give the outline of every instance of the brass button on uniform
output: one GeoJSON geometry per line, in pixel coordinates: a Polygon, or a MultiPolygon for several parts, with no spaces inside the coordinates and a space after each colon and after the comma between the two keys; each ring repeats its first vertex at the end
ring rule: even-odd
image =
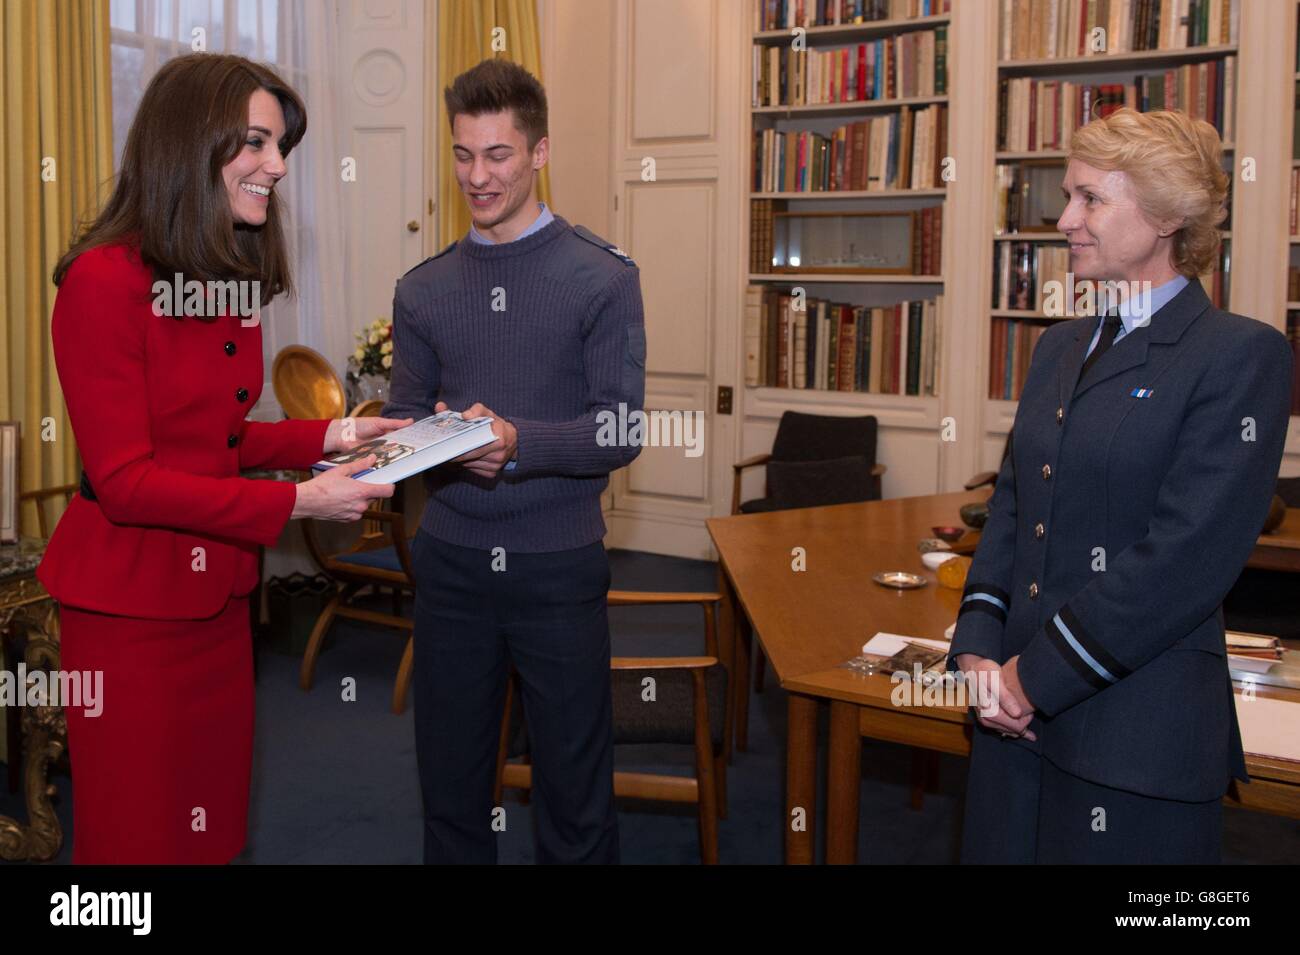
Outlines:
{"type": "Polygon", "coordinates": [[[1058,407],[1056,414],[1056,420],[1059,426],[1063,421],[1063,407],[1058,407]]]}
{"type": "Polygon", "coordinates": [[[237,349],[235,343],[232,341],[227,341],[224,345],[224,351],[229,356],[235,355],[237,349]]]}
{"type": "Polygon", "coordinates": [[[1030,599],[1036,599],[1039,591],[1038,584],[1034,582],[1029,585],[1028,592],[1030,599]]]}
{"type": "Polygon", "coordinates": [[[1046,464],[1042,467],[1042,474],[1044,479],[1050,479],[1051,474],[1051,470],[1050,465],[1046,464]]]}
{"type": "Polygon", "coordinates": [[[239,440],[237,435],[232,434],[228,436],[227,442],[228,448],[235,448],[239,440]]]}
{"type": "Polygon", "coordinates": [[[237,402],[243,403],[247,401],[249,397],[249,393],[248,389],[242,387],[237,390],[235,395],[237,402]]]}
{"type": "Polygon", "coordinates": [[[1044,535],[1044,525],[1040,522],[1035,525],[1034,532],[1036,539],[1041,539],[1044,535]]]}

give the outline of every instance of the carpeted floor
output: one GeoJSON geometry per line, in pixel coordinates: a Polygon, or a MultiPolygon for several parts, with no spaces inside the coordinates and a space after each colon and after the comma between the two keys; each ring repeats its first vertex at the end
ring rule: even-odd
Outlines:
{"type": "MultiPolygon", "coordinates": [[[[419,863],[421,852],[420,803],[410,709],[396,717],[389,709],[393,681],[405,639],[395,631],[342,620],[336,625],[334,645],[320,658],[315,689],[306,694],[297,688],[298,658],[263,649],[259,657],[257,729],[249,845],[240,863],[419,863]],[[350,676],[356,680],[356,702],[344,702],[341,683],[350,676]]],[[[948,863],[956,861],[966,762],[942,755],[937,789],[918,812],[907,808],[911,762],[907,748],[864,740],[859,859],[865,863],[948,863]]],[[[720,858],[723,863],[777,863],[782,860],[785,694],[769,678],[767,691],[751,700],[750,750],[736,754],[728,773],[729,817],[720,823],[720,858]]],[[[699,860],[694,808],[642,803],[621,803],[620,838],[624,863],[691,864],[699,860]]],[[[700,612],[690,607],[635,608],[611,610],[614,654],[632,656],[691,655],[703,652],[700,612]]],[[[1293,863],[1300,855],[1300,821],[1228,809],[1225,822],[1225,860],[1234,863],[1293,863]]],[[[639,590],[712,590],[717,585],[714,564],[611,550],[614,588],[639,590]]],[[[534,855],[530,808],[507,794],[505,831],[500,835],[500,859],[507,863],[532,862],[534,855]]],[[[690,772],[691,747],[620,747],[616,759],[619,768],[690,772]]],[[[70,779],[56,774],[60,814],[67,838],[57,862],[70,862],[72,833],[70,779]]],[[[0,814],[24,816],[20,795],[0,791],[0,814]]]]}

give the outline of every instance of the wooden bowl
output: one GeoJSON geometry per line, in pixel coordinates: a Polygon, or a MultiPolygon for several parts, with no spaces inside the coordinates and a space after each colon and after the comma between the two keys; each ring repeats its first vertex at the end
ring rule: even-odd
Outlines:
{"type": "Polygon", "coordinates": [[[333,419],[343,417],[346,409],[346,399],[343,385],[334,369],[324,357],[309,347],[301,345],[290,345],[281,350],[273,361],[272,384],[277,399],[286,416],[293,419],[333,419]]]}

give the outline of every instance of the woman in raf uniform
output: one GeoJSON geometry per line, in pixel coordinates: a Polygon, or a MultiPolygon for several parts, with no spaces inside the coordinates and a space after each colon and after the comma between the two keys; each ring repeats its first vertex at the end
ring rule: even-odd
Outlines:
{"type": "Polygon", "coordinates": [[[74,777],[74,863],[227,863],[242,850],[245,838],[253,739],[253,696],[249,596],[257,582],[257,545],[273,545],[292,516],[356,521],[371,498],[391,496],[392,485],[368,485],[347,477],[371,462],[357,461],[300,484],[241,479],[240,469],[264,467],[307,468],[321,457],[408,422],[359,419],[349,435],[340,421],[245,421],[263,385],[260,324],[219,307],[200,317],[159,315],[153,281],[260,282],[260,305],[291,287],[276,185],[286,173],[285,158],[305,131],[305,111],[298,97],[274,72],[240,57],[206,53],[172,59],[153,77],[131,126],[114,192],[104,210],[57,264],[52,333],[57,368],[84,468],[81,487],[55,531],[37,576],[60,604],[62,668],[102,673],[102,713],[66,706],[69,751],[74,777]]]}
{"type": "Polygon", "coordinates": [[[1177,112],[1120,110],[1075,132],[1063,187],[1068,202],[1058,227],[1067,236],[1074,278],[1102,280],[1097,317],[1058,322],[1045,331],[1034,352],[1013,425],[1013,439],[990,501],[990,515],[968,576],[952,646],[952,665],[972,676],[995,670],[996,706],[982,706],[973,740],[963,841],[964,862],[1214,862],[1221,856],[1222,802],[1231,778],[1247,778],[1225,653],[1222,599],[1238,577],[1263,524],[1278,474],[1288,422],[1292,362],[1285,336],[1264,323],[1213,307],[1197,278],[1216,263],[1228,179],[1221,167],[1222,146],[1214,127],[1177,112]]]}

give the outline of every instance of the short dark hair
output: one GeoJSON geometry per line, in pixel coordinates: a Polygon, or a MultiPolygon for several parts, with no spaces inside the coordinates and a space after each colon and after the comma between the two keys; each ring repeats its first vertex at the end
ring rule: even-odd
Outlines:
{"type": "Polygon", "coordinates": [[[290,262],[283,231],[284,212],[278,190],[272,193],[263,227],[236,227],[221,175],[222,168],[240,154],[248,135],[248,100],[257,89],[266,90],[277,98],[284,114],[286,132],[278,147],[286,157],[306,133],[306,110],[298,94],[272,69],[234,54],[196,53],[173,58],[160,68],[146,88],[127,135],[116,184],[106,205],[72,243],[55,268],[53,280],[59,286],[75,258],[90,248],[126,240],[137,246],[143,263],[151,267],[156,278],[169,278],[175,271],[197,280],[260,280],[263,306],[275,295],[293,292],[290,262]]]}
{"type": "Polygon", "coordinates": [[[548,111],[545,91],[541,83],[528,70],[506,59],[495,58],[483,61],[456,77],[444,93],[449,124],[453,129],[456,116],[463,113],[472,116],[513,110],[515,127],[526,135],[529,149],[534,148],[539,140],[548,135],[548,111]]]}

